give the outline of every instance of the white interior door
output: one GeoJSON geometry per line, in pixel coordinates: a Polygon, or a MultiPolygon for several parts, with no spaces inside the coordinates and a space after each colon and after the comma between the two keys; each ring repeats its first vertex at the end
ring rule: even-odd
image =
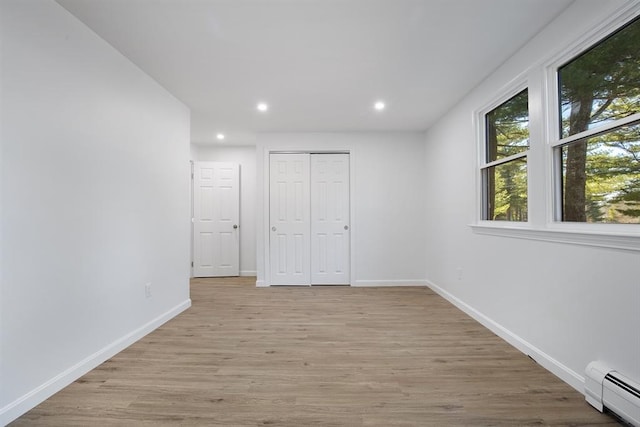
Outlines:
{"type": "Polygon", "coordinates": [[[270,240],[270,282],[274,285],[310,285],[310,215],[309,168],[310,162],[308,154],[270,154],[270,240]]]}
{"type": "Polygon", "coordinates": [[[194,162],[193,193],[193,221],[194,225],[193,230],[193,271],[194,277],[206,277],[239,276],[239,165],[234,163],[212,162],[194,162]]]}
{"type": "Polygon", "coordinates": [[[350,237],[349,154],[311,154],[311,184],[310,188],[311,200],[311,284],[350,284],[350,237]]]}

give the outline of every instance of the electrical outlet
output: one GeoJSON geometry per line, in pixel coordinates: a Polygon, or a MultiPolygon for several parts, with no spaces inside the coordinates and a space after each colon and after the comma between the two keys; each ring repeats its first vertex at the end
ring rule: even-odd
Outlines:
{"type": "Polygon", "coordinates": [[[145,294],[146,298],[151,298],[152,294],[151,283],[146,283],[145,286],[145,294]]]}
{"type": "Polygon", "coordinates": [[[457,274],[457,280],[460,281],[462,280],[463,269],[462,267],[458,267],[456,268],[457,274]]]}

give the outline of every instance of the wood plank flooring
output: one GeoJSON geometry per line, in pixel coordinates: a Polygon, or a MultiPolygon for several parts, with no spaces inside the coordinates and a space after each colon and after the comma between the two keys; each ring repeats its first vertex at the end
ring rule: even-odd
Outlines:
{"type": "Polygon", "coordinates": [[[255,288],[255,278],[192,279],[192,308],[144,338],[15,421],[12,426],[206,425],[213,426],[426,426],[619,425],[614,418],[590,408],[582,396],[427,288],[360,288],[338,287],[291,288],[255,288]]]}

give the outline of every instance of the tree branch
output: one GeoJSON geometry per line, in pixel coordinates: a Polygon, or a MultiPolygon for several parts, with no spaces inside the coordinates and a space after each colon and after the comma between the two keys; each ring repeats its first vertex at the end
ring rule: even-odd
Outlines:
{"type": "Polygon", "coordinates": [[[590,120],[591,122],[603,113],[611,104],[615,98],[608,98],[602,106],[592,115],[590,120]]]}

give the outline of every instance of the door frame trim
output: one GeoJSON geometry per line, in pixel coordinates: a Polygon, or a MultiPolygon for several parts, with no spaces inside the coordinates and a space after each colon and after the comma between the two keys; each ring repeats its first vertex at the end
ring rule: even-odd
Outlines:
{"type": "Polygon", "coordinates": [[[298,150],[270,148],[263,149],[263,169],[262,174],[263,194],[262,208],[263,216],[262,220],[263,246],[264,273],[263,280],[257,281],[256,286],[261,287],[267,287],[271,286],[270,256],[270,212],[269,208],[270,204],[270,154],[349,154],[349,185],[350,197],[349,201],[350,229],[350,252],[349,256],[350,270],[349,286],[353,286],[356,281],[356,264],[355,262],[357,250],[355,242],[355,238],[357,231],[356,212],[352,197],[355,193],[355,150],[351,148],[327,149],[304,149],[298,150]]]}

